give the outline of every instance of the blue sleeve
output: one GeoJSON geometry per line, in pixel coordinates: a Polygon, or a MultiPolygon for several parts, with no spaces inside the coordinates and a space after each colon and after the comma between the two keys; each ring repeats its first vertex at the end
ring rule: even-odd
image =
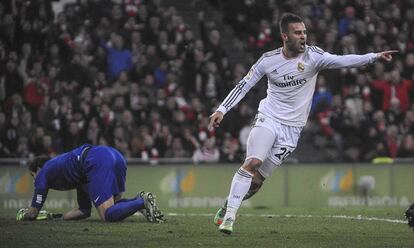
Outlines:
{"type": "Polygon", "coordinates": [[[40,172],[36,177],[34,185],[34,195],[32,199],[31,207],[33,207],[39,210],[42,208],[45,201],[47,197],[48,191],[47,183],[46,179],[45,174],[40,172]]]}

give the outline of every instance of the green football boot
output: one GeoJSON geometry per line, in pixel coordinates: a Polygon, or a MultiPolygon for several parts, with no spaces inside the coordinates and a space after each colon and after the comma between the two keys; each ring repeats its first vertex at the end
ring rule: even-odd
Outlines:
{"type": "Polygon", "coordinates": [[[221,207],[217,212],[215,216],[214,217],[214,224],[218,226],[222,224],[223,220],[224,217],[226,212],[226,208],[225,207],[221,207]]]}
{"type": "Polygon", "coordinates": [[[233,225],[235,220],[233,218],[229,217],[230,218],[225,219],[220,225],[218,229],[219,229],[219,231],[229,235],[232,234],[233,230],[233,225]]]}

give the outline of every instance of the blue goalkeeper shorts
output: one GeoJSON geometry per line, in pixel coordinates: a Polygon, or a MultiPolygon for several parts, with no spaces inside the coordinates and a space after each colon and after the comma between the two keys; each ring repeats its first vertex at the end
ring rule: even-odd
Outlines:
{"type": "Polygon", "coordinates": [[[92,146],[83,157],[83,166],[86,172],[87,180],[86,189],[93,204],[96,208],[112,197],[120,193],[125,191],[126,171],[127,169],[126,162],[122,154],[114,148],[106,146],[92,146]]]}

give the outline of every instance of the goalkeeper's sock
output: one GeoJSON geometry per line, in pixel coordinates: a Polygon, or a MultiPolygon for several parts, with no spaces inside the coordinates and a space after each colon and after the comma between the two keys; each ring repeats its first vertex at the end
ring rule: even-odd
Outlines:
{"type": "Polygon", "coordinates": [[[116,204],[124,202],[128,202],[132,201],[137,200],[137,198],[125,199],[127,198],[123,198],[119,200],[116,202],[116,204]]]}
{"type": "Polygon", "coordinates": [[[105,215],[105,220],[111,222],[120,221],[130,216],[139,210],[143,208],[145,208],[144,201],[141,197],[137,199],[132,199],[128,201],[118,202],[106,210],[105,215]]]}
{"type": "Polygon", "coordinates": [[[250,187],[250,186],[253,176],[248,172],[242,168],[240,168],[235,174],[233,178],[230,191],[227,202],[227,210],[224,219],[228,219],[226,218],[231,217],[234,219],[237,211],[240,206],[242,201],[244,197],[247,193],[250,187]]]}

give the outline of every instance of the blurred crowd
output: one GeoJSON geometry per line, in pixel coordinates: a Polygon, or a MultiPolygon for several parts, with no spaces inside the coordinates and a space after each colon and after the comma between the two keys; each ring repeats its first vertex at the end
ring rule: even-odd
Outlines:
{"type": "Polygon", "coordinates": [[[310,120],[304,131],[309,136],[313,145],[324,152],[316,155],[327,161],[370,161],[374,158],[382,156],[393,157],[414,157],[414,1],[358,0],[341,1],[321,0],[293,1],[269,0],[265,1],[245,0],[241,1],[233,0],[220,1],[210,0],[213,6],[223,13],[224,21],[233,28],[238,39],[244,41],[245,50],[253,54],[255,58],[259,57],[262,53],[279,47],[282,42],[280,37],[278,24],[281,16],[286,11],[296,13],[303,18],[307,28],[308,44],[318,46],[328,52],[341,55],[350,54],[361,54],[395,49],[399,51],[392,63],[380,63],[362,68],[325,71],[320,73],[318,78],[312,106],[310,120]]]}
{"type": "MultiPolygon", "coordinates": [[[[256,87],[236,109],[228,113],[221,127],[212,131],[207,129],[209,116],[232,88],[246,73],[251,64],[240,63],[230,64],[229,57],[222,43],[222,35],[214,22],[206,21],[208,14],[200,15],[196,23],[186,23],[175,7],[162,5],[162,0],[79,0],[63,5],[58,9],[48,0],[11,0],[0,4],[0,157],[28,157],[41,154],[55,155],[84,143],[112,145],[126,156],[147,160],[161,158],[191,158],[197,162],[229,162],[242,161],[250,123],[254,116],[259,99],[263,96],[265,87],[256,87]]],[[[278,22],[283,11],[295,12],[304,18],[308,31],[308,41],[331,53],[344,54],[399,49],[397,59],[387,64],[379,63],[366,68],[323,72],[318,78],[310,121],[304,132],[313,136],[313,145],[326,150],[332,160],[345,161],[367,161],[377,156],[414,157],[414,1],[317,1],[228,0],[208,2],[223,13],[223,21],[231,26],[247,51],[256,58],[266,51],[280,46],[278,22]]]]}

